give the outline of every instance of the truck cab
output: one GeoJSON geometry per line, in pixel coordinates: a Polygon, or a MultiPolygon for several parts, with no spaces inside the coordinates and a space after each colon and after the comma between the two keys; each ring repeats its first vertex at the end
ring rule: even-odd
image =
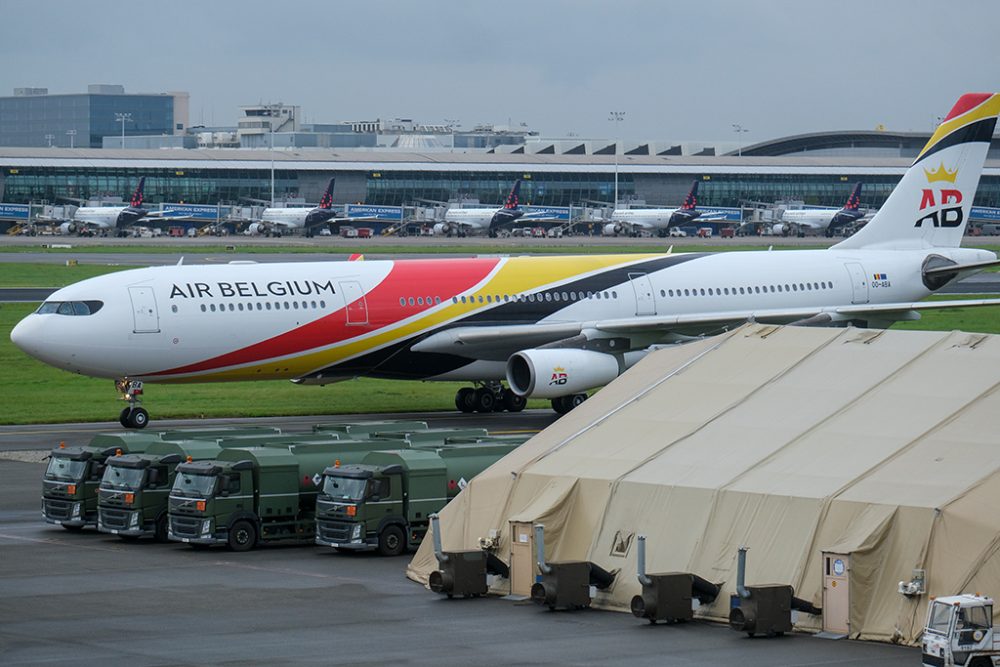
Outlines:
{"type": "Polygon", "coordinates": [[[316,503],[316,543],[342,550],[377,550],[382,555],[395,556],[420,543],[428,529],[430,515],[438,512],[478,474],[518,446],[520,442],[499,444],[487,442],[448,446],[440,445],[399,449],[370,452],[359,464],[336,465],[325,468],[316,503]]]}
{"type": "Polygon", "coordinates": [[[63,526],[68,529],[78,529],[96,525],[97,515],[97,490],[103,474],[105,460],[116,453],[117,449],[85,446],[66,447],[62,445],[51,452],[43,478],[43,492],[42,513],[46,522],[63,526]]]}
{"type": "Polygon", "coordinates": [[[978,595],[963,594],[932,599],[928,609],[927,622],[923,632],[922,649],[922,664],[929,667],[988,667],[1000,664],[1000,637],[993,627],[993,599],[978,595]]]}

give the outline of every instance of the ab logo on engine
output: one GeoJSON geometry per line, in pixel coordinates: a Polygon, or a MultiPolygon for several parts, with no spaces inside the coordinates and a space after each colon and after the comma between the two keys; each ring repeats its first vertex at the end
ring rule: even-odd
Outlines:
{"type": "Polygon", "coordinates": [[[563,367],[554,367],[549,384],[550,385],[566,385],[568,380],[568,375],[563,367]]]}

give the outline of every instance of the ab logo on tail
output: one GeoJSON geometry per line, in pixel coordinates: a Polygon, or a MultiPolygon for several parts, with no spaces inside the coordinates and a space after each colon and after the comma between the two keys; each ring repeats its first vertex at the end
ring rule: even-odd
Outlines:
{"type": "MultiPolygon", "coordinates": [[[[931,188],[925,188],[921,190],[920,212],[930,208],[936,209],[917,220],[914,227],[921,227],[926,220],[931,226],[936,227],[954,228],[959,226],[963,223],[962,194],[958,189],[942,188],[936,192],[931,188]]],[[[937,182],[954,184],[957,177],[958,170],[948,171],[942,162],[936,171],[924,170],[929,185],[937,182]]]]}

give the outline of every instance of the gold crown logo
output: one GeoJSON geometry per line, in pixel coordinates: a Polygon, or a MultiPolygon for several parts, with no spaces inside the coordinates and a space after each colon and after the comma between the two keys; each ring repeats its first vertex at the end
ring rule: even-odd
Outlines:
{"type": "Polygon", "coordinates": [[[557,372],[556,373],[565,371],[565,368],[560,366],[557,366],[553,368],[553,372],[557,372]]]}
{"type": "Polygon", "coordinates": [[[928,183],[943,181],[954,183],[956,179],[958,170],[957,168],[953,171],[948,171],[944,166],[942,161],[938,169],[934,171],[929,171],[925,168],[924,170],[928,183]]]}

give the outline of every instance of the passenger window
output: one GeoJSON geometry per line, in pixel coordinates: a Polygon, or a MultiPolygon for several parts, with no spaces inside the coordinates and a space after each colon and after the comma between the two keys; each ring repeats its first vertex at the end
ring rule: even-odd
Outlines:
{"type": "Polygon", "coordinates": [[[202,312],[206,312],[207,308],[205,304],[201,304],[200,308],[202,312]]]}

